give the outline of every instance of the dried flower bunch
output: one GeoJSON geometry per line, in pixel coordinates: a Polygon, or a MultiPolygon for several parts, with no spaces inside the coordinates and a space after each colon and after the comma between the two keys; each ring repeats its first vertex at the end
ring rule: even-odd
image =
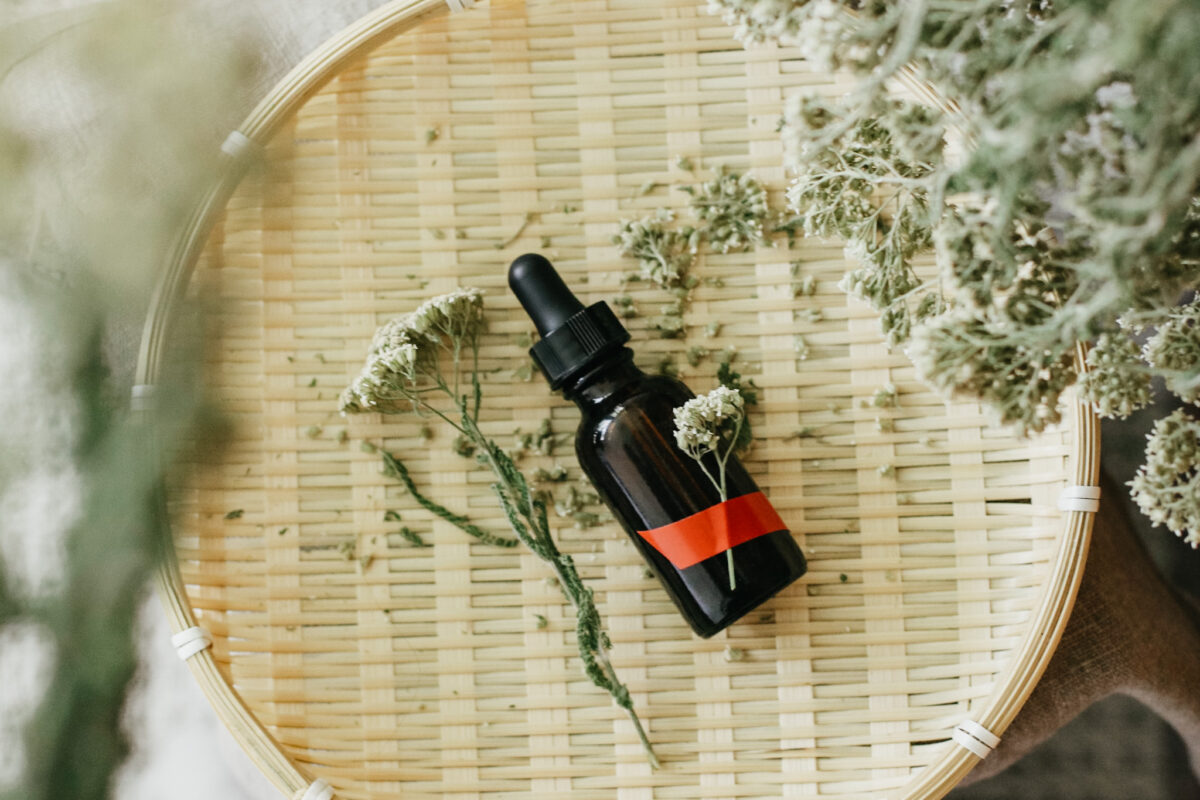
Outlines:
{"type": "MultiPolygon", "coordinates": [[[[719,385],[707,394],[696,397],[674,409],[675,437],[677,446],[694,459],[717,490],[722,502],[728,499],[726,483],[726,468],[729,458],[745,444],[743,435],[745,416],[745,402],[739,390],[719,385]],[[704,461],[710,456],[715,469],[711,471],[704,461]]],[[[726,554],[730,590],[736,589],[736,582],[732,549],[727,549],[726,554]]]]}
{"type": "Polygon", "coordinates": [[[722,253],[747,251],[767,242],[770,234],[777,230],[771,223],[774,216],[769,206],[767,192],[759,181],[748,173],[732,172],[721,166],[714,177],[695,186],[679,187],[690,196],[690,207],[697,224],[676,226],[674,211],[662,207],[652,215],[637,220],[623,220],[613,240],[622,255],[637,259],[641,268],[640,277],[668,290],[694,288],[697,280],[688,274],[705,244],[722,253]]]}
{"type": "MultiPolygon", "coordinates": [[[[700,285],[722,288],[725,282],[719,277],[698,278],[691,270],[706,249],[719,253],[745,252],[760,246],[773,246],[772,238],[782,234],[788,237],[788,247],[792,246],[799,222],[771,208],[767,191],[757,179],[749,174],[731,172],[721,165],[713,177],[696,185],[678,187],[690,197],[690,209],[696,224],[676,226],[674,209],[660,208],[652,215],[636,220],[623,220],[613,240],[621,255],[637,259],[641,270],[628,276],[627,280],[645,280],[668,292],[673,300],[659,308],[661,313],[650,326],[663,339],[685,339],[689,333],[685,316],[695,288],[700,285]]],[[[693,368],[711,354],[708,348],[693,344],[683,355],[693,368]]],[[[612,298],[623,318],[638,316],[631,296],[612,298]]],[[[810,276],[798,279],[793,265],[793,289],[811,295],[816,289],[815,279],[810,276]]],[[[660,374],[678,377],[678,369],[670,355],[664,356],[658,368],[660,374]]],[[[695,170],[690,159],[679,157],[676,165],[688,172],[695,170]]],[[[709,322],[704,334],[710,338],[718,333],[720,322],[709,322]]]]}
{"type": "Polygon", "coordinates": [[[749,174],[729,172],[722,166],[716,177],[695,187],[686,186],[681,189],[691,196],[691,208],[696,217],[702,224],[701,231],[711,246],[722,253],[748,251],[766,241],[765,226],[770,213],[766,191],[758,180],[749,174]]]}
{"type": "MultiPolygon", "coordinates": [[[[675,434],[677,446],[693,458],[699,460],[705,455],[715,452],[723,446],[731,452],[739,438],[740,429],[744,418],[744,401],[739,391],[723,386],[719,386],[707,394],[696,397],[674,410],[675,434]]],[[[722,489],[722,482],[714,481],[714,485],[722,489]]]]}
{"type": "Polygon", "coordinates": [[[655,214],[638,220],[624,220],[613,240],[620,250],[621,254],[636,259],[639,263],[642,277],[665,289],[681,287],[689,269],[696,259],[701,239],[700,231],[690,226],[679,228],[673,226],[674,214],[667,209],[661,209],[655,214]]]}
{"type": "MultiPolygon", "coordinates": [[[[425,410],[443,416],[443,412],[425,402],[424,396],[431,387],[449,394],[457,404],[461,398],[463,365],[462,359],[465,352],[477,357],[479,336],[483,329],[482,294],[478,289],[461,289],[426,301],[410,314],[391,320],[376,331],[363,370],[353,383],[344,390],[339,400],[339,408],[343,414],[370,411],[389,413],[416,410],[425,410]],[[449,383],[443,373],[440,349],[449,347],[452,366],[449,383]]],[[[480,391],[478,381],[473,379],[474,397],[473,416],[477,418],[480,391]]]]}
{"type": "Polygon", "coordinates": [[[1146,463],[1141,467],[1131,483],[1134,498],[1143,512],[1156,524],[1162,524],[1173,530],[1186,532],[1186,541],[1194,547],[1200,546],[1200,439],[1200,422],[1179,409],[1157,422],[1150,438],[1146,463]]]}
{"type": "MultiPolygon", "coordinates": [[[[1165,376],[1168,388],[1189,403],[1200,397],[1200,346],[1196,303],[1177,306],[1200,281],[1200,8],[1188,0],[1168,0],[1151,8],[1136,3],[1054,4],[1040,0],[1011,3],[957,0],[938,5],[820,0],[708,0],[746,42],[775,41],[799,45],[821,67],[846,69],[861,77],[854,91],[836,98],[807,95],[790,98],[783,125],[788,165],[796,175],[788,197],[808,234],[843,237],[859,265],[842,285],[877,308],[888,340],[906,345],[922,375],[945,391],[979,398],[1024,432],[1060,421],[1060,395],[1080,378],[1073,359],[1078,343],[1095,343],[1080,391],[1106,416],[1122,417],[1150,402],[1150,378],[1165,376]],[[887,84],[910,65],[957,108],[954,114],[888,95],[887,84]],[[913,257],[932,248],[942,268],[936,280],[921,281],[913,269],[913,257]],[[964,137],[966,154],[951,160],[945,146],[948,129],[964,137]]],[[[1153,517],[1196,542],[1195,516],[1174,512],[1153,517]]],[[[1166,438],[1156,433],[1150,440],[1146,474],[1160,472],[1166,438]]],[[[1141,499],[1172,484],[1144,480],[1135,489],[1141,499]]],[[[1166,494],[1158,505],[1176,507],[1166,494]]]]}
{"type": "MultiPolygon", "coordinates": [[[[658,763],[627,688],[621,683],[609,658],[611,644],[602,626],[592,590],[584,584],[570,555],[561,553],[551,535],[545,498],[531,487],[510,454],[482,432],[478,423],[483,394],[478,371],[479,338],[485,327],[482,292],[476,289],[461,289],[426,301],[412,313],[386,323],[377,330],[360,374],[343,392],[338,405],[343,414],[367,412],[435,414],[454,429],[479,462],[491,470],[496,479],[492,486],[518,540],[553,569],[559,585],[575,609],[577,644],[587,677],[597,686],[609,692],[617,704],[627,712],[653,766],[658,763]],[[453,405],[449,411],[435,401],[439,396],[453,405]]],[[[384,451],[384,472],[400,480],[422,506],[487,544],[511,545],[515,542],[489,534],[420,493],[400,458],[384,451]]]]}

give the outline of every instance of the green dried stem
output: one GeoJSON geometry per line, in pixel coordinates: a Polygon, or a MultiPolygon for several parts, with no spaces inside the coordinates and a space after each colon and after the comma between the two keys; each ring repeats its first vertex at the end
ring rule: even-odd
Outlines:
{"type": "Polygon", "coordinates": [[[638,715],[627,687],[621,682],[609,657],[611,643],[603,628],[592,590],[586,586],[579,575],[572,557],[559,551],[550,531],[545,504],[531,488],[523,475],[508,455],[480,432],[472,420],[467,423],[486,456],[486,462],[498,480],[491,486],[499,499],[512,528],[522,542],[554,571],[565,598],[572,604],[576,615],[576,636],[578,651],[586,674],[593,684],[609,693],[617,705],[627,712],[652,767],[658,768],[660,764],[638,715]]]}
{"type": "MultiPolygon", "coordinates": [[[[341,395],[341,412],[419,413],[437,416],[453,428],[472,449],[477,460],[490,469],[497,480],[492,487],[518,540],[552,568],[564,594],[576,612],[576,639],[585,673],[596,686],[605,690],[628,715],[653,767],[659,764],[628,690],[618,678],[609,656],[611,644],[603,629],[592,590],[582,582],[571,556],[560,552],[551,534],[544,500],[533,490],[511,456],[480,430],[478,423],[482,397],[478,368],[479,335],[484,326],[482,292],[468,288],[429,300],[411,314],[389,322],[377,331],[361,374],[341,395]],[[450,401],[450,411],[431,402],[434,395],[450,401]]],[[[383,453],[386,474],[396,477],[423,507],[485,542],[507,546],[515,542],[489,534],[428,498],[417,489],[402,461],[393,454],[383,453]]],[[[553,434],[547,419],[536,436],[541,443],[553,443],[553,434]]]]}
{"type": "MultiPolygon", "coordinates": [[[[195,417],[195,388],[176,379],[200,369],[177,337],[156,376],[153,408],[127,415],[128,377],[107,371],[108,359],[125,349],[104,335],[128,323],[130,308],[148,298],[164,257],[221,168],[215,132],[227,128],[231,101],[249,89],[241,70],[260,49],[242,34],[207,39],[181,9],[119,1],[96,4],[6,4],[0,32],[0,73],[5,89],[0,111],[0,317],[10,384],[0,440],[0,503],[6,510],[5,546],[0,554],[0,629],[6,643],[20,642],[5,660],[33,658],[45,663],[24,696],[6,698],[22,712],[6,722],[25,744],[5,740],[4,800],[102,800],[112,795],[113,778],[129,753],[131,730],[126,707],[138,666],[137,617],[166,542],[160,508],[161,469],[195,417]],[[29,120],[73,115],[85,107],[106,112],[87,115],[86,134],[72,126],[29,124],[29,120]],[[38,557],[23,557],[12,535],[20,535],[38,557]],[[71,102],[64,104],[56,89],[70,85],[71,102]]],[[[176,333],[188,332],[189,314],[176,315],[176,333]]],[[[212,443],[219,438],[210,430],[186,434],[212,443]]]]}
{"type": "Polygon", "coordinates": [[[502,547],[514,547],[519,544],[519,540],[495,535],[470,522],[468,518],[451,511],[430,498],[418,489],[407,468],[397,456],[380,448],[379,452],[383,463],[383,474],[399,481],[419,505],[434,515],[452,524],[482,543],[502,547]]]}
{"type": "MultiPolygon", "coordinates": [[[[75,448],[71,459],[79,477],[80,507],[67,535],[64,573],[58,586],[39,598],[16,590],[0,601],[0,629],[20,624],[33,627],[54,652],[41,701],[24,728],[24,762],[18,779],[0,797],[24,800],[54,800],[65,797],[101,800],[107,796],[111,775],[129,754],[129,741],[120,720],[137,667],[137,646],[133,635],[136,615],[162,546],[154,508],[154,486],[158,477],[145,440],[145,431],[117,413],[106,403],[107,383],[98,337],[72,354],[75,363],[54,367],[66,380],[59,387],[73,394],[82,412],[74,429],[75,448]]],[[[43,320],[59,324],[56,331],[70,338],[81,331],[59,314],[46,314],[43,320]]],[[[89,308],[89,300],[77,296],[64,299],[76,313],[89,308]]]]}

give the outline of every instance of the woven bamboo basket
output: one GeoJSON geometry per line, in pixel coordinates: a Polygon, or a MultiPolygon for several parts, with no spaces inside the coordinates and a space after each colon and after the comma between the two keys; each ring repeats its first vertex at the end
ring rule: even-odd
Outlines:
{"type": "MultiPolygon", "coordinates": [[[[501,0],[452,12],[443,0],[403,0],[385,7],[330,41],[287,77],[226,142],[230,163],[183,233],[147,320],[136,391],[144,396],[176,355],[169,332],[182,307],[210,309],[202,377],[229,424],[229,440],[178,465],[167,490],[176,556],[162,572],[162,589],[181,653],[235,737],[284,793],[307,798],[501,797],[645,798],[756,797],[937,798],[949,790],[988,749],[953,732],[963,722],[1002,735],[1046,667],[1073,603],[1086,552],[1092,514],[1057,507],[1064,488],[1096,484],[1099,430],[1089,409],[1074,403],[1063,425],[1027,441],[993,425],[975,403],[942,401],[918,381],[904,355],[883,345],[873,313],[834,286],[848,266],[837,242],[804,240],[746,253],[704,256],[696,274],[722,278],[697,287],[684,341],[654,338],[649,325],[667,296],[649,284],[620,285],[632,267],[609,242],[620,219],[685,205],[673,188],[712,174],[717,165],[752,171],[779,196],[786,182],[775,124],[789,90],[841,91],[794,51],[769,46],[744,50],[698,0],[501,0]],[[500,441],[549,417],[557,434],[574,431],[576,410],[520,371],[529,362],[517,340],[531,328],[503,284],[507,262],[528,249],[548,254],[588,303],[629,292],[644,313],[629,321],[643,365],[671,357],[697,392],[714,386],[715,358],[685,363],[688,347],[738,348],[737,365],[760,386],[749,467],[808,553],[811,572],[756,613],[710,641],[694,638],[613,522],[581,531],[558,519],[558,537],[595,590],[623,677],[665,766],[651,770],[626,716],[580,674],[569,611],[536,557],[477,543],[423,511],[380,471],[379,457],[359,448],[363,440],[401,452],[427,491],[487,529],[507,531],[486,474],[451,451],[445,429],[426,444],[416,417],[337,417],[336,395],[358,370],[376,325],[458,285],[486,289],[490,329],[484,341],[485,431],[500,441]],[[388,509],[435,544],[430,549],[400,546],[388,509]],[[815,295],[794,297],[791,263],[818,281],[815,295]],[[899,390],[895,408],[870,405],[872,394],[889,381],[899,390]]],[[[578,470],[568,446],[521,463],[578,470]]]]}

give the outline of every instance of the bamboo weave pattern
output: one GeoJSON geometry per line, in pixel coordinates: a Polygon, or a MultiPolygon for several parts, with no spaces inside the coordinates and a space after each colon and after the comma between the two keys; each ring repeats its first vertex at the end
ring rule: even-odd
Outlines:
{"type": "Polygon", "coordinates": [[[952,730],[997,692],[1047,583],[1066,517],[1055,507],[1077,448],[1069,425],[1024,442],[994,427],[975,404],[942,402],[918,381],[903,354],[886,349],[871,311],[835,287],[847,265],[837,242],[808,240],[700,259],[694,274],[724,281],[696,288],[685,340],[657,339],[651,324],[669,295],[647,283],[620,284],[634,267],[609,241],[620,220],[672,206],[686,219],[686,195],[673,188],[707,178],[718,165],[754,172],[782,205],[782,153],[775,127],[785,94],[804,85],[840,92],[833,78],[813,73],[796,53],[766,46],[745,51],[700,2],[625,0],[487,3],[459,14],[437,16],[350,65],[284,126],[228,205],[191,280],[189,295],[210,310],[204,379],[229,423],[229,439],[181,467],[171,489],[176,547],[189,601],[212,636],[217,667],[290,758],[345,798],[510,797],[635,798],[893,796],[948,748],[952,730]],[[485,473],[450,450],[451,432],[434,419],[428,443],[413,416],[338,418],[337,393],[357,371],[377,325],[433,295],[464,285],[486,289],[484,429],[504,445],[548,416],[563,441],[550,456],[526,455],[522,467],[575,465],[570,442],[578,412],[520,369],[529,362],[517,340],[532,328],[503,283],[509,260],[531,249],[549,256],[586,303],[629,293],[642,314],[628,321],[640,362],[650,370],[670,356],[694,391],[713,387],[718,349],[736,347],[735,366],[760,386],[749,467],[811,559],[807,577],[713,641],[694,638],[613,522],[582,531],[560,518],[559,538],[597,594],[619,673],[629,686],[666,768],[652,773],[625,718],[579,671],[569,610],[532,555],[480,545],[422,511],[358,444],[363,439],[398,452],[430,495],[487,529],[508,534],[485,473]],[[794,297],[792,262],[818,282],[815,295],[794,297]],[[888,382],[899,389],[896,407],[875,407],[869,399],[888,382]],[[404,524],[434,545],[414,548],[395,534],[404,524]],[[694,367],[682,355],[694,344],[715,352],[694,367]],[[694,175],[676,165],[682,155],[697,165],[694,175]],[[811,352],[798,359],[797,334],[811,352]]]}

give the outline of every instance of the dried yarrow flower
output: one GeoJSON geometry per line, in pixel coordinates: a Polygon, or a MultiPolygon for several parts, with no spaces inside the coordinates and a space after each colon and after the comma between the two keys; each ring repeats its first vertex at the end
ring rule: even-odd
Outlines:
{"type": "Polygon", "coordinates": [[[928,180],[942,139],[941,116],[923,106],[899,100],[876,100],[873,115],[838,133],[822,138],[845,112],[839,101],[800,95],[791,100],[785,113],[784,141],[796,174],[787,194],[793,211],[802,216],[805,235],[845,239],[847,255],[861,266],[843,278],[839,287],[871,303],[881,314],[882,327],[892,343],[907,339],[923,287],[912,266],[913,257],[931,247],[928,180]]]}
{"type": "Polygon", "coordinates": [[[368,354],[367,361],[359,375],[341,394],[339,408],[343,413],[380,410],[396,410],[401,402],[409,399],[417,379],[417,364],[420,353],[419,347],[403,318],[389,322],[378,330],[368,354]]]}
{"type": "Polygon", "coordinates": [[[1200,403],[1200,299],[1194,299],[1189,303],[1168,311],[1166,321],[1159,325],[1157,332],[1146,341],[1142,354],[1148,363],[1166,377],[1167,387],[1187,403],[1200,403]]]}
{"type": "Polygon", "coordinates": [[[747,43],[776,41],[799,47],[821,70],[840,64],[839,52],[854,46],[842,19],[848,8],[855,8],[860,4],[853,2],[840,3],[833,0],[708,0],[709,13],[721,14],[725,22],[734,27],[736,38],[747,43]]]}
{"type": "Polygon", "coordinates": [[[1146,461],[1129,484],[1134,499],[1140,508],[1155,525],[1164,525],[1195,548],[1200,547],[1200,421],[1183,409],[1178,409],[1158,422],[1148,438],[1146,461]]]}
{"type": "Polygon", "coordinates": [[[482,292],[477,288],[459,289],[430,299],[421,304],[407,319],[407,327],[415,334],[437,344],[443,338],[451,342],[460,341],[466,344],[482,331],[484,324],[482,292]]]}
{"type": "Polygon", "coordinates": [[[692,227],[677,228],[673,223],[673,215],[666,211],[661,211],[655,215],[636,220],[623,220],[613,240],[622,255],[637,259],[641,268],[641,276],[666,289],[682,286],[686,275],[695,260],[700,241],[700,233],[692,227]]]}
{"type": "Polygon", "coordinates": [[[738,39],[748,43],[753,42],[776,41],[790,44],[806,16],[803,4],[790,0],[769,0],[765,2],[758,0],[709,0],[708,7],[709,13],[722,15],[726,24],[733,26],[738,39]]]}
{"type": "Polygon", "coordinates": [[[730,438],[729,434],[740,428],[744,415],[744,401],[739,391],[723,386],[719,386],[707,394],[693,398],[674,410],[676,445],[690,456],[698,460],[707,454],[716,451],[723,441],[730,438]]]}
{"type": "MultiPolygon", "coordinates": [[[[738,447],[745,418],[745,402],[740,392],[726,386],[719,386],[707,394],[693,398],[674,410],[675,436],[677,446],[695,460],[718,491],[721,501],[727,500],[726,467],[729,459],[738,447]],[[705,457],[711,455],[716,466],[716,476],[705,464],[705,457]]],[[[731,591],[736,588],[732,548],[725,551],[731,591]]]]}
{"type": "Polygon", "coordinates": [[[1120,330],[1101,334],[1087,356],[1088,370],[1080,377],[1080,392],[1102,417],[1123,419],[1136,411],[1149,405],[1153,398],[1150,374],[1141,358],[1137,344],[1127,332],[1120,330]]]}
{"type": "Polygon", "coordinates": [[[447,347],[453,355],[452,385],[458,387],[460,369],[459,354],[473,348],[484,325],[482,292],[477,289],[460,289],[428,300],[411,313],[388,322],[376,331],[364,366],[359,375],[342,393],[339,400],[339,409],[343,414],[368,411],[399,413],[416,409],[421,403],[420,391],[429,384],[443,379],[437,364],[441,348],[447,347]]]}
{"type": "Polygon", "coordinates": [[[1200,326],[1194,303],[1175,309],[1181,293],[1200,283],[1200,159],[1195,158],[1195,131],[1200,129],[1200,98],[1191,83],[1200,70],[1200,9],[1191,0],[1168,0],[1150,11],[1103,4],[997,3],[975,0],[945,7],[915,3],[837,3],[830,0],[709,0],[745,41],[773,40],[804,47],[805,54],[856,73],[861,81],[839,98],[796,96],[785,114],[786,161],[797,177],[789,195],[809,234],[842,237],[859,266],[841,285],[874,305],[891,342],[913,338],[909,349],[926,379],[945,390],[983,400],[1023,430],[1038,430],[1057,419],[1061,393],[1077,379],[1073,356],[1079,343],[1094,342],[1082,391],[1103,414],[1124,415],[1146,403],[1150,375],[1166,377],[1168,388],[1185,400],[1200,400],[1200,326]],[[947,116],[932,108],[892,99],[888,82],[910,63],[945,101],[963,152],[952,159],[943,145],[947,116]],[[923,286],[911,269],[913,259],[934,243],[942,271],[936,286],[923,286]],[[1122,316],[1155,330],[1139,357],[1129,330],[1113,328],[1122,316]]]}
{"type": "Polygon", "coordinates": [[[770,212],[766,191],[758,180],[747,173],[728,172],[722,166],[717,176],[694,187],[682,187],[691,197],[690,206],[700,223],[699,228],[712,247],[722,253],[747,251],[765,242],[764,227],[770,212]]]}
{"type": "Polygon", "coordinates": [[[1032,337],[1013,336],[1010,322],[990,312],[958,307],[915,330],[906,351],[923,379],[947,393],[983,399],[998,415],[1001,422],[1014,424],[1021,432],[1037,432],[1061,420],[1058,398],[1075,380],[1074,350],[1056,341],[1040,341],[1032,337]]]}

